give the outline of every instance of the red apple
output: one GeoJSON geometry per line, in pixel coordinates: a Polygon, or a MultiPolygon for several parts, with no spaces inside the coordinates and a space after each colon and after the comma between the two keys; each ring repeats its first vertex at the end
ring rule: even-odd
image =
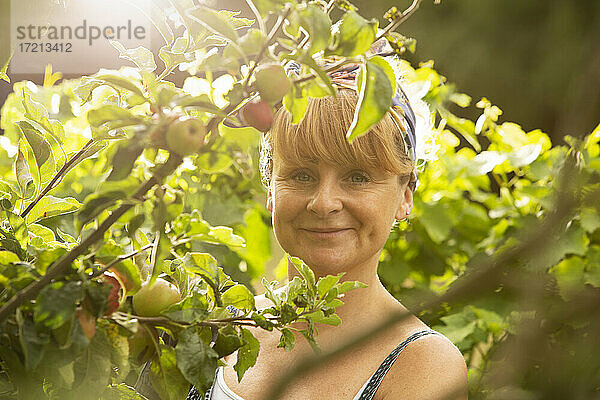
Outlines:
{"type": "Polygon", "coordinates": [[[92,339],[96,332],[96,320],[94,316],[86,310],[80,307],[76,309],[76,316],[79,323],[82,328],[84,334],[88,339],[92,339]]]}
{"type": "Polygon", "coordinates": [[[260,95],[261,99],[269,103],[273,104],[278,102],[287,94],[291,87],[291,82],[288,77],[283,66],[277,63],[267,63],[259,66],[255,72],[255,85],[260,95]]]}
{"type": "Polygon", "coordinates": [[[109,285],[111,289],[109,294],[107,298],[107,303],[104,315],[110,315],[116,311],[120,307],[121,303],[124,298],[124,294],[123,285],[116,275],[111,272],[104,272],[102,276],[98,279],[104,285],[109,285]]]}
{"type": "Polygon", "coordinates": [[[258,101],[256,102],[248,102],[240,109],[240,117],[244,124],[251,126],[262,132],[268,131],[271,127],[273,121],[274,113],[271,105],[264,101],[258,101]]]}
{"type": "Polygon", "coordinates": [[[175,285],[161,278],[157,278],[154,284],[150,286],[149,282],[144,283],[139,291],[132,298],[133,304],[133,308],[136,314],[140,316],[149,317],[157,316],[170,306],[182,300],[179,291],[175,285]]]}

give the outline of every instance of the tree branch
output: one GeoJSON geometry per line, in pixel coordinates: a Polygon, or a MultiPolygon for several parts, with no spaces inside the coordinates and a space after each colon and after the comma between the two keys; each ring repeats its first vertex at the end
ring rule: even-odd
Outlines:
{"type": "Polygon", "coordinates": [[[113,260],[104,266],[104,267],[90,275],[90,280],[101,275],[120,262],[133,257],[138,254],[152,247],[154,244],[149,244],[135,251],[118,257],[113,260]]]}
{"type": "Polygon", "coordinates": [[[388,24],[381,34],[379,34],[375,40],[376,42],[383,37],[385,37],[387,34],[395,29],[408,19],[419,7],[422,0],[413,0],[413,3],[404,11],[403,11],[399,17],[388,24]]]}
{"type": "MultiPolygon", "coordinates": [[[[6,302],[0,309],[0,322],[4,321],[10,315],[21,305],[30,300],[34,299],[43,288],[54,280],[63,276],[69,271],[73,262],[81,255],[93,244],[98,241],[103,239],[105,232],[124,214],[135,204],[132,202],[124,202],[103,221],[98,228],[79,244],[57,260],[48,268],[46,274],[20,291],[6,302]]],[[[135,199],[142,199],[149,190],[169,175],[183,162],[182,158],[174,153],[171,153],[169,159],[162,165],[158,169],[150,179],[140,185],[132,197],[135,199]]]]}
{"type": "Polygon", "coordinates": [[[75,155],[64,164],[60,170],[56,173],[52,179],[48,184],[40,193],[35,200],[30,203],[27,207],[20,215],[23,219],[27,215],[40,200],[52,189],[68,170],[72,166],[75,164],[75,163],[95,141],[94,139],[90,139],[75,155]]]}

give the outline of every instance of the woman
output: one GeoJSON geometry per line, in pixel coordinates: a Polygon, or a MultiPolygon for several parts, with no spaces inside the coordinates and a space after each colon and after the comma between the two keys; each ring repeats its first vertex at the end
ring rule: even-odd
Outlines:
{"type": "MultiPolygon", "coordinates": [[[[310,99],[305,119],[298,125],[291,125],[288,111],[280,109],[270,132],[264,141],[261,164],[265,182],[268,188],[267,207],[272,214],[274,232],[279,243],[288,254],[301,258],[312,268],[317,277],[345,273],[343,280],[357,280],[369,286],[346,293],[344,304],[335,310],[343,322],[337,327],[318,325],[318,344],[325,353],[383,321],[392,313],[404,312],[405,308],[387,292],[377,277],[378,260],[393,223],[410,215],[416,178],[414,160],[414,116],[401,89],[395,101],[396,107],[366,135],[349,144],[344,137],[352,120],[357,97],[356,91],[347,88],[354,75],[352,68],[332,76],[339,88],[337,97],[310,99]]],[[[416,399],[466,399],[466,365],[458,349],[444,337],[431,330],[416,317],[412,316],[395,324],[392,328],[373,336],[366,345],[353,349],[288,383],[282,399],[373,399],[377,400],[416,399]]],[[[261,348],[257,362],[238,383],[234,369],[235,354],[226,359],[227,366],[219,368],[215,383],[205,399],[262,400],[284,372],[313,351],[300,334],[291,353],[278,347],[279,333],[256,329],[252,332],[260,342],[261,348]]],[[[268,308],[271,304],[263,295],[257,298],[257,308],[268,308]]],[[[290,279],[298,273],[290,263],[289,272],[290,279]]]]}

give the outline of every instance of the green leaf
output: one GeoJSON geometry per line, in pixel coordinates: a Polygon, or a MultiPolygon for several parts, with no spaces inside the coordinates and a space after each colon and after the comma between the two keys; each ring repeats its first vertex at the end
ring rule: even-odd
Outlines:
{"type": "Polygon", "coordinates": [[[330,42],[331,30],[331,20],[328,14],[320,7],[314,4],[310,4],[298,12],[298,23],[308,32],[310,40],[310,45],[308,51],[310,55],[326,49],[330,42]]]}
{"type": "Polygon", "coordinates": [[[284,96],[283,100],[283,104],[287,110],[291,113],[292,119],[291,124],[299,124],[304,117],[308,107],[308,97],[305,90],[300,87],[296,85],[284,96]]]}
{"type": "Polygon", "coordinates": [[[52,123],[49,119],[49,115],[47,109],[41,104],[31,99],[31,95],[29,91],[23,89],[22,96],[22,103],[25,110],[25,116],[29,119],[37,123],[45,130],[50,134],[55,137],[58,142],[62,144],[64,137],[64,131],[62,136],[55,131],[52,123]]]}
{"type": "Polygon", "coordinates": [[[58,198],[50,195],[46,195],[35,205],[26,217],[26,220],[28,224],[38,221],[42,219],[70,213],[74,212],[80,208],[83,204],[71,197],[63,198],[58,198]]]}
{"type": "Polygon", "coordinates": [[[122,76],[115,74],[104,73],[100,73],[92,76],[93,78],[106,83],[112,86],[130,91],[133,93],[145,98],[145,95],[140,87],[136,84],[132,78],[126,78],[122,76]]]}
{"type": "Polygon", "coordinates": [[[202,340],[196,327],[188,327],[181,332],[178,336],[178,341],[175,350],[176,351],[177,365],[185,378],[197,388],[200,393],[203,393],[211,387],[217,367],[218,354],[202,340]]]}
{"type": "Polygon", "coordinates": [[[252,310],[255,306],[254,300],[254,296],[246,286],[241,284],[238,284],[225,291],[222,295],[222,301],[224,306],[231,305],[239,309],[243,310],[247,312],[252,310]]]}
{"type": "Polygon", "coordinates": [[[233,234],[233,229],[229,227],[225,226],[219,226],[215,227],[211,227],[208,236],[213,239],[218,243],[224,244],[228,246],[237,247],[243,247],[245,244],[245,240],[241,236],[233,234]]]}
{"type": "Polygon", "coordinates": [[[25,121],[20,121],[15,124],[19,129],[21,133],[31,147],[33,151],[37,166],[40,168],[52,157],[52,152],[50,144],[45,140],[40,132],[29,123],[25,121]]]}
{"type": "Polygon", "coordinates": [[[9,83],[11,82],[9,76],[7,75],[7,71],[8,67],[13,55],[13,53],[11,53],[11,54],[8,58],[5,63],[0,69],[0,80],[3,80],[9,83]]]}
{"type": "Polygon", "coordinates": [[[177,361],[176,350],[166,346],[162,346],[159,361],[153,361],[150,368],[150,378],[152,386],[159,396],[161,400],[181,400],[186,398],[189,390],[189,384],[177,366],[177,361]]]}
{"type": "Polygon", "coordinates": [[[131,172],[137,160],[144,150],[144,143],[135,138],[120,144],[111,161],[112,165],[112,171],[106,179],[108,181],[118,181],[127,178],[131,172]]]}
{"type": "Polygon", "coordinates": [[[232,325],[228,325],[219,329],[217,338],[213,347],[214,351],[217,352],[219,357],[221,358],[233,353],[243,345],[243,342],[239,336],[237,331],[232,325]]]}
{"type": "Polygon", "coordinates": [[[261,30],[252,28],[247,31],[245,35],[240,38],[239,43],[241,49],[246,57],[249,57],[257,55],[265,44],[267,37],[261,30]]]}
{"type": "Polygon", "coordinates": [[[346,136],[350,142],[356,138],[367,133],[369,129],[380,121],[390,109],[394,93],[395,81],[393,69],[382,57],[377,56],[368,60],[366,64],[362,66],[358,79],[359,91],[359,97],[353,120],[346,136]]]}
{"type": "Polygon", "coordinates": [[[579,220],[582,227],[586,232],[591,234],[597,230],[600,226],[600,213],[598,209],[589,207],[581,209],[579,220]]]}
{"type": "Polygon", "coordinates": [[[289,257],[290,260],[296,269],[307,283],[307,287],[309,291],[312,291],[313,295],[317,293],[315,282],[315,276],[313,271],[300,259],[296,257],[289,257]]]}
{"type": "Polygon", "coordinates": [[[136,392],[134,388],[129,386],[124,383],[119,384],[114,384],[109,386],[104,392],[99,400],[147,400],[147,398],[136,392]]]}
{"type": "Polygon", "coordinates": [[[283,348],[288,351],[290,351],[294,348],[295,344],[295,336],[293,332],[288,328],[285,328],[281,329],[281,334],[279,344],[276,346],[279,348],[283,348]]]}
{"type": "Polygon", "coordinates": [[[32,176],[28,165],[27,160],[19,148],[17,156],[14,163],[14,171],[17,181],[18,186],[20,191],[20,197],[25,200],[30,199],[35,193],[35,187],[34,180],[32,176]]]}
{"type": "Polygon", "coordinates": [[[110,44],[114,47],[120,52],[119,57],[131,61],[139,67],[137,68],[151,72],[157,68],[153,53],[148,49],[142,46],[135,48],[131,49],[127,49],[119,42],[114,40],[110,40],[110,44]]]}
{"type": "Polygon", "coordinates": [[[568,301],[575,295],[579,293],[583,290],[585,279],[584,273],[585,269],[585,262],[583,258],[576,256],[565,259],[555,266],[551,268],[549,272],[556,278],[557,283],[561,297],[568,301]]]}
{"type": "Polygon", "coordinates": [[[62,282],[55,282],[45,287],[40,292],[36,300],[34,308],[34,319],[36,323],[45,326],[50,329],[55,329],[72,319],[77,303],[83,299],[83,289],[80,281],[64,283],[62,282]]]}
{"type": "Polygon", "coordinates": [[[313,322],[318,323],[330,325],[337,326],[342,322],[339,316],[335,314],[330,315],[326,317],[321,309],[312,313],[305,315],[304,318],[313,322]]]}
{"type": "Polygon", "coordinates": [[[30,224],[28,227],[29,233],[38,237],[45,243],[55,242],[56,238],[54,233],[51,229],[39,224],[30,224]]]}
{"type": "Polygon", "coordinates": [[[337,55],[350,57],[362,54],[369,50],[377,35],[378,23],[376,20],[366,20],[355,11],[351,10],[346,12],[342,20],[337,23],[333,26],[334,39],[332,48],[325,54],[330,55],[337,55]]]}
{"type": "Polygon", "coordinates": [[[328,275],[324,277],[319,278],[317,285],[317,291],[319,298],[323,298],[328,291],[338,283],[341,278],[344,274],[343,273],[334,276],[328,275]]]}
{"type": "Polygon", "coordinates": [[[7,265],[14,262],[19,262],[20,260],[17,254],[14,253],[10,251],[4,250],[0,250],[0,265],[7,265]]]}
{"type": "Polygon", "coordinates": [[[366,284],[356,281],[346,281],[341,283],[338,287],[338,294],[343,294],[351,290],[352,290],[360,288],[366,288],[367,286],[366,284]]]}
{"type": "Polygon", "coordinates": [[[138,116],[134,115],[128,110],[112,104],[107,104],[96,109],[90,110],[87,114],[88,123],[94,127],[99,127],[105,124],[109,125],[110,129],[114,129],[139,124],[144,122],[144,119],[138,116]]]}
{"type": "Polygon", "coordinates": [[[434,204],[420,203],[423,212],[419,216],[419,220],[427,232],[432,241],[439,243],[447,239],[454,225],[453,219],[449,210],[449,205],[446,203],[438,203],[434,204]]]}
{"type": "Polygon", "coordinates": [[[234,369],[237,372],[238,382],[240,381],[247,370],[255,365],[260,349],[260,345],[258,341],[247,328],[241,328],[241,335],[244,345],[237,351],[237,360],[234,369]]]}
{"type": "Polygon", "coordinates": [[[188,10],[188,16],[199,23],[207,29],[233,43],[237,43],[238,37],[234,27],[225,15],[211,9],[201,6],[188,10]]]}
{"type": "Polygon", "coordinates": [[[6,212],[11,229],[11,232],[15,240],[17,240],[20,245],[25,250],[29,241],[28,235],[28,231],[27,227],[26,222],[23,218],[16,214],[10,212],[6,212]]]}
{"type": "Polygon", "coordinates": [[[97,329],[96,333],[85,350],[82,356],[77,359],[73,368],[75,375],[75,382],[74,386],[69,392],[70,399],[99,398],[109,384],[112,370],[111,361],[111,357],[112,347],[110,339],[103,329],[97,329]]]}
{"type": "Polygon", "coordinates": [[[189,272],[207,276],[211,278],[216,283],[218,275],[217,265],[217,261],[211,254],[205,253],[190,252],[185,255],[183,259],[185,267],[189,272]]]}
{"type": "Polygon", "coordinates": [[[17,319],[19,323],[19,339],[25,358],[25,366],[26,370],[30,371],[34,370],[42,359],[45,351],[45,347],[50,341],[48,333],[43,332],[37,333],[34,322],[27,318],[19,321],[21,319],[18,315],[17,319]]]}

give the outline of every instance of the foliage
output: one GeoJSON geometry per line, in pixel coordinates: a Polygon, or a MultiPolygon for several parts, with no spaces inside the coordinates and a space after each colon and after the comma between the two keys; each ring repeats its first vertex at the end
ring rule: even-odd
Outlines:
{"type": "MultiPolygon", "coordinates": [[[[500,110],[484,98],[477,105],[483,113],[475,123],[450,113],[450,102],[466,108],[471,98],[457,92],[428,63],[415,68],[403,61],[391,66],[385,58],[364,56],[379,35],[377,21],[362,18],[349,2],[285,2],[265,0],[255,2],[256,23],[235,13],[178,0],[168,2],[153,22],[166,42],[159,52],[161,71],[151,51],[113,46],[136,67],[100,71],[93,75],[42,86],[18,81],[2,109],[2,127],[16,147],[0,148],[0,342],[0,395],[9,398],[141,398],[134,386],[146,359],[153,388],[163,400],[184,398],[191,383],[201,390],[210,386],[220,359],[236,351],[238,379],[255,363],[260,348],[249,327],[281,331],[280,348],[293,349],[295,321],[307,322],[301,333],[316,348],[318,324],[340,324],[334,309],[342,303],[344,293],[362,285],[339,276],[316,277],[300,259],[290,259],[301,275],[277,291],[275,282],[261,279],[272,307],[257,311],[252,293],[245,284],[259,280],[270,255],[269,222],[262,203],[256,152],[261,133],[239,121],[236,111],[259,96],[253,77],[258,65],[295,60],[303,66],[282,101],[296,121],[301,121],[308,98],[336,93],[325,70],[315,61],[320,54],[338,57],[339,65],[355,61],[362,64],[361,102],[348,136],[363,135],[388,109],[398,72],[410,99],[423,99],[436,111],[434,137],[420,144],[431,162],[421,168],[413,221],[392,234],[382,256],[380,275],[390,290],[456,343],[469,361],[473,397],[519,391],[537,397],[576,385],[582,399],[594,391],[593,376],[568,371],[579,379],[568,386],[549,370],[564,361],[564,352],[554,351],[554,359],[544,358],[546,348],[579,351],[570,345],[577,336],[587,337],[589,367],[597,366],[599,349],[590,335],[599,320],[583,317],[597,301],[600,214],[592,196],[597,196],[600,128],[583,140],[571,138],[569,146],[554,146],[541,131],[524,132],[517,124],[499,121],[500,110]],[[483,261],[509,255],[525,229],[552,215],[566,184],[560,173],[575,158],[578,172],[568,193],[577,201],[551,238],[551,245],[535,243],[545,251],[538,257],[527,255],[502,268],[502,279],[490,279],[490,290],[437,307],[423,307],[431,297],[443,296],[479,270],[483,261]],[[157,316],[136,316],[131,300],[136,291],[160,277],[176,285],[182,299],[157,316]],[[185,117],[193,117],[206,128],[206,139],[197,153],[183,159],[166,140],[171,128],[185,117]],[[523,346],[525,339],[538,344],[518,353],[518,375],[502,374],[502,357],[515,356],[511,346],[523,346]],[[117,278],[119,310],[105,315],[113,288],[107,284],[107,271],[117,278]],[[177,68],[190,74],[180,88],[166,79],[177,68]],[[333,10],[342,15],[335,24],[333,10]]],[[[414,41],[393,31],[416,7],[404,11],[390,10],[384,33],[399,55],[414,47],[414,41]]]]}

